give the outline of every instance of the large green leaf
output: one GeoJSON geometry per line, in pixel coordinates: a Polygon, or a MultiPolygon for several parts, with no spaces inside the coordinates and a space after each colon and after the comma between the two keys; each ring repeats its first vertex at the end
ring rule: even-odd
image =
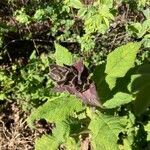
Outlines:
{"type": "Polygon", "coordinates": [[[115,95],[113,95],[115,96],[111,99],[105,102],[103,105],[104,106],[107,108],[115,108],[128,103],[132,101],[133,99],[132,95],[125,93],[119,92],[115,95]]]}
{"type": "Polygon", "coordinates": [[[139,92],[136,97],[135,103],[134,104],[135,108],[135,112],[138,114],[143,113],[146,109],[147,108],[150,106],[150,83],[146,85],[139,91],[139,92]]]}
{"type": "Polygon", "coordinates": [[[105,72],[106,73],[110,76],[115,77],[124,77],[124,76],[131,67],[133,67],[136,56],[137,53],[141,45],[141,43],[136,43],[138,42],[133,43],[131,42],[127,44],[119,47],[114,50],[114,51],[109,54],[107,58],[107,62],[105,72]]]}
{"type": "Polygon", "coordinates": [[[64,65],[62,64],[71,65],[73,62],[73,58],[71,53],[64,47],[60,45],[55,43],[55,50],[56,48],[55,55],[56,63],[59,65],[64,65]]]}
{"type": "Polygon", "coordinates": [[[109,116],[104,115],[99,113],[100,114],[93,114],[91,122],[89,126],[90,131],[91,129],[92,135],[92,139],[91,143],[94,149],[95,150],[119,150],[118,143],[117,145],[118,137],[119,133],[123,131],[126,124],[126,120],[125,118],[109,116]]]}
{"type": "Polygon", "coordinates": [[[32,112],[30,117],[28,119],[29,124],[32,126],[32,122],[36,119],[45,118],[47,121],[52,122],[59,122],[65,120],[69,117],[69,116],[74,115],[75,112],[80,111],[85,108],[82,106],[82,102],[77,99],[76,97],[72,96],[67,96],[64,94],[63,96],[57,97],[50,100],[45,103],[45,104],[41,106],[33,112],[32,112]]]}

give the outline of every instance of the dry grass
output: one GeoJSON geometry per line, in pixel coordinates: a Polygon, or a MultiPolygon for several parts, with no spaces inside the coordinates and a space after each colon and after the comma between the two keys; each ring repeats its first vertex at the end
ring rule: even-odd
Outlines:
{"type": "Polygon", "coordinates": [[[33,144],[34,146],[34,142],[35,136],[34,131],[31,131],[26,122],[27,115],[15,104],[17,103],[7,103],[9,104],[4,104],[3,107],[0,112],[0,150],[32,150],[34,149],[33,144]]]}

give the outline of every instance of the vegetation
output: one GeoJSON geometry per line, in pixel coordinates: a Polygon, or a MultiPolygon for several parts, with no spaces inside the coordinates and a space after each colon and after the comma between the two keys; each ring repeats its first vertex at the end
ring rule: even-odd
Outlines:
{"type": "MultiPolygon", "coordinates": [[[[150,0],[83,0],[35,0],[4,0],[0,2],[0,90],[0,112],[2,115],[0,123],[0,129],[2,121],[6,127],[7,120],[3,111],[3,107],[10,107],[10,104],[16,104],[20,111],[26,114],[26,121],[32,132],[36,133],[34,143],[31,149],[42,150],[55,150],[59,149],[64,150],[129,150],[145,150],[150,149],[150,96],[149,92],[150,86],[150,0]]],[[[10,147],[6,147],[1,143],[1,149],[10,149],[10,147]]],[[[2,133],[0,133],[1,138],[3,138],[2,133]]]]}

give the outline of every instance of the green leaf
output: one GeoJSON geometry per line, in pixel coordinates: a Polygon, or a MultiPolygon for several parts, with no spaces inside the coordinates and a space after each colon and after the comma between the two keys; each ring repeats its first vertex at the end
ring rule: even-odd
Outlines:
{"type": "Polygon", "coordinates": [[[69,6],[74,8],[79,9],[83,7],[83,4],[79,1],[81,0],[70,0],[69,2],[69,6]]]}
{"type": "Polygon", "coordinates": [[[44,135],[40,138],[37,138],[35,142],[35,150],[49,150],[51,148],[53,150],[57,150],[59,145],[59,144],[54,137],[52,137],[48,135],[44,135]]]}
{"type": "Polygon", "coordinates": [[[101,5],[106,5],[107,7],[112,8],[113,4],[113,0],[101,0],[99,1],[100,5],[103,4],[101,5]]]}
{"type": "Polygon", "coordinates": [[[150,38],[146,38],[144,37],[143,41],[144,43],[143,44],[145,48],[150,48],[150,38]]]}
{"type": "Polygon", "coordinates": [[[104,64],[97,66],[94,71],[93,73],[93,77],[92,78],[95,83],[98,94],[103,104],[104,100],[105,100],[109,99],[111,95],[111,92],[108,86],[108,85],[105,80],[105,74],[104,72],[105,68],[105,64],[104,64]]]}
{"type": "Polygon", "coordinates": [[[6,99],[6,95],[4,93],[0,93],[0,100],[2,100],[6,99]]]}
{"type": "Polygon", "coordinates": [[[147,9],[142,11],[144,15],[146,18],[146,19],[150,19],[150,9],[148,7],[147,9]]]}
{"type": "Polygon", "coordinates": [[[150,105],[150,83],[146,85],[139,91],[139,92],[136,97],[135,103],[134,104],[135,112],[138,114],[140,114],[144,112],[150,105]]]}
{"type": "Polygon", "coordinates": [[[70,131],[70,127],[68,123],[66,122],[57,122],[56,124],[56,128],[53,129],[53,138],[54,136],[56,140],[57,139],[58,142],[63,143],[65,142],[65,139],[66,141],[69,136],[70,131]]]}
{"type": "Polygon", "coordinates": [[[147,141],[150,141],[150,120],[144,127],[144,128],[147,133],[147,141]]]}
{"type": "Polygon", "coordinates": [[[107,75],[105,79],[109,86],[109,87],[111,90],[115,87],[117,78],[112,77],[108,75],[107,75]]]}
{"type": "Polygon", "coordinates": [[[107,60],[106,68],[105,73],[106,73],[110,76],[115,77],[124,77],[128,70],[132,67],[133,67],[136,56],[137,53],[141,45],[141,43],[136,43],[138,42],[133,43],[131,42],[127,44],[119,47],[117,48],[112,52],[108,55],[107,60]]]}
{"type": "Polygon", "coordinates": [[[35,147],[37,150],[41,150],[42,148],[46,148],[46,150],[49,149],[49,145],[51,145],[51,149],[54,150],[56,149],[57,150],[60,145],[64,145],[68,150],[79,150],[79,146],[71,136],[70,138],[70,125],[66,122],[57,122],[56,127],[53,129],[52,136],[45,136],[45,135],[38,139],[35,143],[35,147]]]}
{"type": "Polygon", "coordinates": [[[126,120],[125,118],[109,116],[104,115],[99,113],[100,114],[93,114],[92,119],[90,123],[89,128],[91,130],[92,134],[92,139],[91,143],[94,149],[97,150],[119,150],[119,148],[117,144],[118,138],[119,133],[125,130],[126,120]]]}
{"type": "Polygon", "coordinates": [[[66,148],[66,149],[71,150],[78,150],[79,148],[79,146],[75,141],[70,135],[70,126],[69,122],[65,121],[67,122],[57,122],[56,126],[57,127],[53,129],[53,137],[58,144],[59,142],[59,145],[63,144],[66,148]]]}
{"type": "Polygon", "coordinates": [[[103,17],[103,19],[107,27],[109,27],[109,20],[105,17],[103,17]]]}
{"type": "Polygon", "coordinates": [[[77,16],[79,16],[81,18],[85,17],[86,11],[87,13],[87,8],[83,6],[83,7],[78,10],[78,12],[77,16]]]}
{"type": "Polygon", "coordinates": [[[45,14],[45,13],[44,9],[40,9],[36,10],[36,11],[33,17],[34,19],[39,21],[40,20],[42,19],[45,14]]]}
{"type": "Polygon", "coordinates": [[[36,51],[34,50],[31,54],[29,58],[29,60],[35,60],[37,58],[36,55],[36,51]]]}
{"type": "Polygon", "coordinates": [[[136,134],[135,136],[136,132],[135,134],[135,117],[133,113],[129,111],[128,114],[127,122],[126,131],[127,137],[125,138],[123,138],[123,144],[124,150],[132,150],[132,148],[135,138],[136,134]]]}
{"type": "Polygon", "coordinates": [[[15,17],[17,21],[23,24],[29,24],[30,22],[30,16],[27,15],[24,8],[21,8],[21,10],[17,10],[15,13],[15,17]]]}
{"type": "Polygon", "coordinates": [[[147,31],[150,30],[150,18],[149,20],[145,20],[142,24],[142,27],[140,31],[139,29],[139,33],[136,35],[140,38],[142,38],[147,31]]]}
{"type": "Polygon", "coordinates": [[[64,65],[62,64],[71,65],[73,63],[73,59],[72,55],[67,49],[60,45],[55,43],[55,48],[56,50],[55,55],[56,63],[59,65],[64,65]]]}
{"type": "Polygon", "coordinates": [[[49,55],[47,55],[43,53],[43,54],[40,55],[41,60],[45,67],[48,67],[50,62],[49,63],[48,56],[49,55]]]}
{"type": "Polygon", "coordinates": [[[103,104],[106,108],[115,108],[128,103],[132,101],[133,99],[132,95],[125,93],[119,92],[115,95],[113,95],[115,96],[111,99],[107,101],[103,104]]]}
{"type": "Polygon", "coordinates": [[[51,122],[59,122],[67,119],[70,116],[75,114],[73,113],[80,111],[84,109],[83,105],[82,107],[82,102],[77,99],[76,97],[72,96],[61,95],[61,96],[53,98],[45,103],[45,104],[41,106],[32,113],[31,112],[31,116],[28,119],[29,124],[32,128],[33,121],[37,119],[44,118],[48,121],[51,122]]]}

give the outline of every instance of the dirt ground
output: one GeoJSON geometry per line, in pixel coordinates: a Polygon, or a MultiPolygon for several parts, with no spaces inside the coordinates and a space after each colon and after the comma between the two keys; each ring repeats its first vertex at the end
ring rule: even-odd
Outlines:
{"type": "Polygon", "coordinates": [[[16,103],[3,103],[5,104],[1,104],[0,117],[0,150],[32,150],[34,149],[33,144],[34,146],[35,132],[31,130],[27,125],[26,120],[27,116],[16,103]]]}

